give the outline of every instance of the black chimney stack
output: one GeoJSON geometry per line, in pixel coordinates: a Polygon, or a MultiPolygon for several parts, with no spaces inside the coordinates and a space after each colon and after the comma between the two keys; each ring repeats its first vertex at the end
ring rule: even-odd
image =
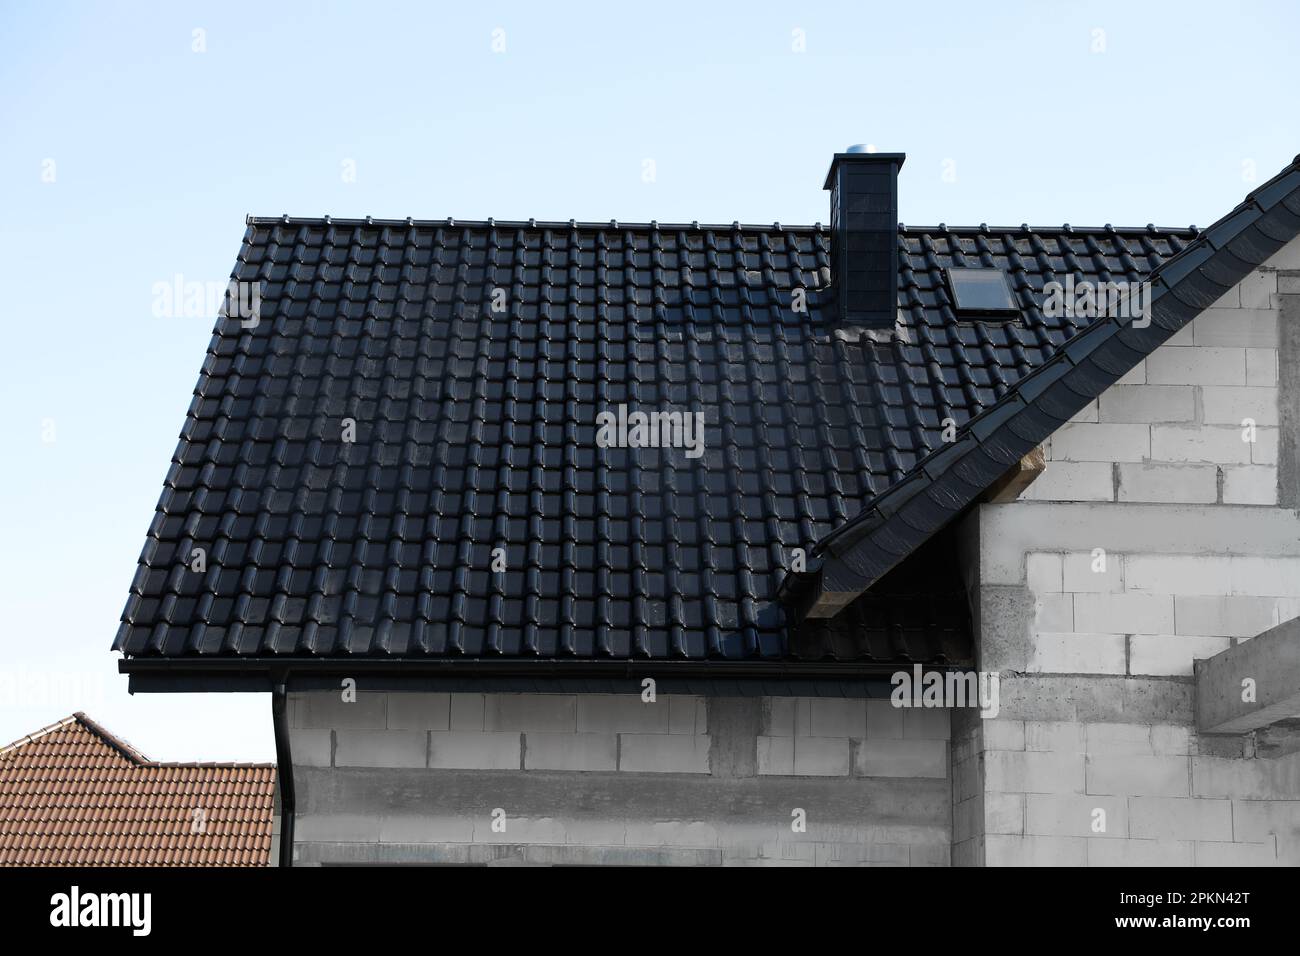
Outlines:
{"type": "Polygon", "coordinates": [[[831,281],[840,323],[846,325],[891,330],[896,324],[898,289],[898,223],[897,178],[906,154],[868,152],[866,147],[852,145],[847,152],[835,154],[824,188],[831,191],[831,281]]]}

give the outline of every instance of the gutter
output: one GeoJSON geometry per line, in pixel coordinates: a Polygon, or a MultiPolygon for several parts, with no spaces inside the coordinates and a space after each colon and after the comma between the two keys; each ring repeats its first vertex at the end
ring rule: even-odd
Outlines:
{"type": "Polygon", "coordinates": [[[278,866],[290,869],[293,864],[294,830],[296,799],[287,715],[287,672],[280,672],[273,683],[271,702],[277,762],[277,780],[280,788],[281,820],[278,866]]]}
{"type": "Polygon", "coordinates": [[[889,697],[891,675],[919,664],[928,670],[968,669],[970,660],[902,660],[858,662],[804,661],[594,660],[444,658],[416,659],[361,657],[298,657],[283,659],[237,657],[195,658],[138,657],[119,660],[119,672],[130,676],[130,693],[265,692],[285,682],[290,667],[298,690],[334,689],[341,678],[363,679],[371,690],[421,690],[430,691],[598,693],[641,692],[643,679],[654,678],[662,692],[746,696],[781,695],[840,697],[889,697]]]}

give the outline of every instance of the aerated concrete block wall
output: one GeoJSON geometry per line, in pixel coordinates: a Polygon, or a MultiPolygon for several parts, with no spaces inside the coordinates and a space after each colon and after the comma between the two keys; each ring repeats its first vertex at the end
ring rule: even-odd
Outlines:
{"type": "Polygon", "coordinates": [[[704,697],[660,694],[653,703],[634,695],[367,692],[362,688],[351,703],[332,690],[290,694],[291,745],[297,789],[296,859],[299,864],[384,863],[437,864],[948,865],[951,840],[949,713],[943,710],[900,710],[883,701],[857,699],[704,697]]]}
{"type": "Polygon", "coordinates": [[[1269,759],[1256,756],[1252,737],[1199,736],[1194,732],[1192,663],[1300,615],[1300,523],[1296,510],[1296,428],[1300,403],[1295,303],[1300,292],[1300,241],[1287,247],[1093,402],[1049,440],[1046,472],[1013,504],[981,505],[962,528],[967,577],[978,582],[973,592],[981,669],[1001,672],[999,718],[956,717],[953,743],[954,863],[1000,865],[1300,865],[1300,755],[1269,759]]]}

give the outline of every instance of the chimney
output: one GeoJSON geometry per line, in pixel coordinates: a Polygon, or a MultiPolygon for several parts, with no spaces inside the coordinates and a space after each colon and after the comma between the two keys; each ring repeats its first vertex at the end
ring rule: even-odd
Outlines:
{"type": "Polygon", "coordinates": [[[831,283],[840,324],[889,330],[895,326],[898,294],[897,178],[906,154],[870,152],[871,147],[856,145],[834,156],[824,187],[831,192],[831,283]]]}

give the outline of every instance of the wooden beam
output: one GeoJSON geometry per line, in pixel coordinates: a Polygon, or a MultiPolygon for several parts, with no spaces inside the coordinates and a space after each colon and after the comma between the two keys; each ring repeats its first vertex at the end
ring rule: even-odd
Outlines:
{"type": "Polygon", "coordinates": [[[991,503],[1003,503],[1016,500],[1020,495],[1045,469],[1045,455],[1042,446],[1037,446],[1024,456],[1003,475],[989,487],[982,500],[991,503]]]}

